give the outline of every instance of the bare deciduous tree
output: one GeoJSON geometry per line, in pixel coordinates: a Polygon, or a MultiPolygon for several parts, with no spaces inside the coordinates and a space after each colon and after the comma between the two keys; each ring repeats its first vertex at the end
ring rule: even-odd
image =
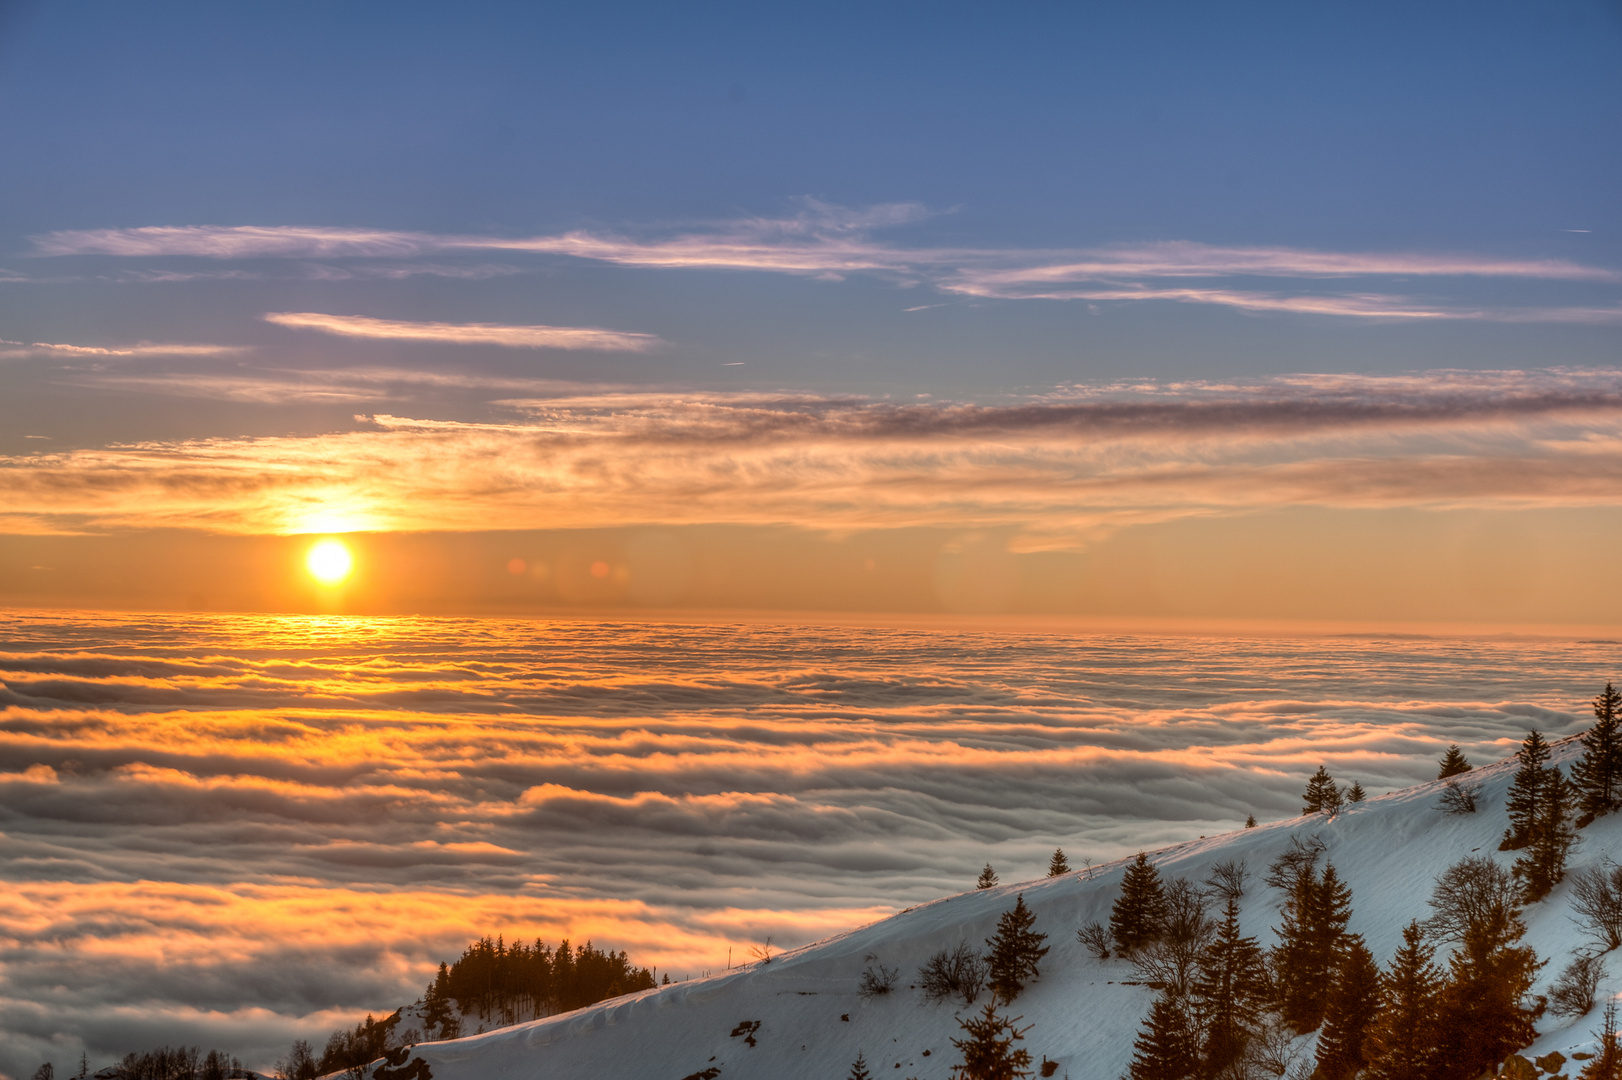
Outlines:
{"type": "Polygon", "coordinates": [[[1083,945],[1099,960],[1109,959],[1112,940],[1108,928],[1094,920],[1077,931],[1078,941],[1083,945]]]}
{"type": "Polygon", "coordinates": [[[1316,834],[1304,841],[1297,837],[1291,837],[1289,848],[1271,863],[1264,881],[1267,885],[1287,891],[1293,888],[1303,872],[1313,868],[1327,846],[1316,834]]]}
{"type": "Polygon", "coordinates": [[[1586,868],[1572,875],[1572,907],[1575,922],[1606,952],[1622,946],[1622,868],[1607,859],[1599,865],[1586,868]]]}
{"type": "Polygon", "coordinates": [[[1445,785],[1440,798],[1439,807],[1447,814],[1454,815],[1475,813],[1477,809],[1475,785],[1467,786],[1450,779],[1445,785]]]}
{"type": "Polygon", "coordinates": [[[1471,931],[1495,925],[1508,926],[1518,918],[1521,891],[1509,872],[1488,856],[1470,856],[1453,865],[1438,878],[1430,903],[1435,913],[1425,924],[1428,932],[1442,940],[1462,941],[1471,931]]]}
{"type": "Polygon", "coordinates": [[[1137,974],[1142,981],[1163,986],[1185,998],[1191,990],[1200,959],[1216,928],[1209,916],[1205,894],[1185,878],[1177,878],[1168,883],[1165,889],[1166,918],[1162,934],[1156,941],[1133,956],[1137,974]]]}
{"type": "Polygon", "coordinates": [[[960,997],[965,1005],[971,1005],[984,989],[987,976],[986,965],[980,954],[965,943],[960,943],[953,949],[941,949],[919,971],[918,978],[920,986],[928,1000],[940,1002],[950,997],[960,997]]]}
{"type": "Polygon", "coordinates": [[[1586,1014],[1594,1007],[1599,983],[1607,976],[1603,958],[1598,955],[1576,955],[1551,987],[1548,997],[1550,1010],[1558,1015],[1577,1016],[1586,1014]]]}
{"type": "Polygon", "coordinates": [[[1241,858],[1226,860],[1215,864],[1212,868],[1210,875],[1204,882],[1213,894],[1225,900],[1237,900],[1243,897],[1249,873],[1246,861],[1241,858]]]}

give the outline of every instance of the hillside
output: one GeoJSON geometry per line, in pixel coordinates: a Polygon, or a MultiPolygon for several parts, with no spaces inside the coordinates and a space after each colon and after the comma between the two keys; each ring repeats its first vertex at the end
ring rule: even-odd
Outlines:
{"type": "MultiPolygon", "coordinates": [[[[1076,930],[1092,919],[1106,923],[1127,863],[1123,860],[1080,873],[953,895],[749,967],[604,1002],[582,1010],[454,1041],[423,1044],[414,1049],[436,1080],[546,1080],[557,1078],[677,1080],[703,1073],[728,1080],[842,1080],[860,1051],[875,1076],[945,1080],[958,1057],[949,1040],[959,1034],[960,1003],[932,1004],[910,985],[919,966],[938,950],[965,941],[977,948],[993,933],[998,917],[1023,893],[1051,947],[1040,974],[1011,1009],[1032,1026],[1024,1043],[1038,1062],[1044,1055],[1073,1080],[1111,1080],[1124,1074],[1137,1030],[1155,993],[1135,984],[1129,961],[1095,959],[1076,940],[1076,930]],[[871,963],[901,970],[894,993],[866,1000],[857,993],[862,971],[871,963]],[[733,1035],[745,1021],[759,1021],[750,1046],[747,1032],[733,1035]]],[[[1516,764],[1511,760],[1478,769],[1466,778],[1479,789],[1477,814],[1448,816],[1439,809],[1440,781],[1368,799],[1330,820],[1320,813],[1168,847],[1151,854],[1162,876],[1204,879],[1217,861],[1244,858],[1251,874],[1241,906],[1244,931],[1272,945],[1281,897],[1261,882],[1266,866],[1296,838],[1320,837],[1330,860],[1354,891],[1350,930],[1362,935],[1383,967],[1398,946],[1403,925],[1427,914],[1434,876],[1465,855],[1494,853],[1506,823],[1504,801],[1516,764]]],[[[1543,992],[1583,941],[1569,914],[1570,876],[1548,899],[1525,910],[1529,943],[1545,961],[1536,992],[1543,992]]],[[[1600,1008],[1575,1020],[1545,1015],[1533,1053],[1593,1050],[1600,1008]]],[[[1586,828],[1569,864],[1573,870],[1622,854],[1622,815],[1612,815],[1586,828]]],[[[1571,739],[1555,745],[1551,763],[1568,768],[1582,748],[1571,739]]],[[[1622,992],[1622,961],[1613,960],[1601,996],[1622,992]]],[[[1513,856],[1495,854],[1506,867],[1513,856]]]]}

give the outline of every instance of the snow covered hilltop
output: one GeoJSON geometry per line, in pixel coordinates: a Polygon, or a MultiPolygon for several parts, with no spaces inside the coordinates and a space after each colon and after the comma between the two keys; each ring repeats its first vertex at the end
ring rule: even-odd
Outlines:
{"type": "MultiPolygon", "coordinates": [[[[1101,959],[1078,940],[1078,930],[1093,922],[1107,925],[1132,858],[1085,871],[980,889],[921,905],[846,934],[717,976],[659,987],[556,1016],[451,1041],[424,1043],[370,1068],[373,1080],[527,1080],[586,1077],[619,1080],[841,1080],[860,1054],[872,1076],[945,1080],[961,1058],[951,1040],[964,1037],[959,1021],[978,1012],[985,1002],[930,1001],[920,987],[919,969],[944,948],[981,948],[1021,895],[1050,946],[1036,977],[1003,1014],[1018,1015],[1037,1074],[1084,1080],[1112,1080],[1127,1074],[1142,1025],[1158,995],[1128,958],[1101,959]],[[864,976],[887,969],[900,973],[889,993],[862,993],[864,976]]],[[[1521,852],[1500,852],[1517,761],[1511,758],[1458,777],[1474,792],[1475,813],[1444,808],[1448,781],[1434,782],[1321,812],[1169,847],[1149,854],[1162,879],[1204,882],[1221,863],[1243,862],[1250,872],[1237,908],[1240,927],[1265,949],[1277,944],[1286,892],[1263,883],[1267,868],[1293,847],[1322,845],[1319,869],[1331,863],[1352,894],[1348,932],[1359,935],[1382,967],[1388,966],[1410,922],[1428,919],[1437,876],[1466,857],[1487,858],[1507,869],[1521,852]]],[[[1622,814],[1609,814],[1581,829],[1564,881],[1522,911],[1528,944],[1542,962],[1532,994],[1545,996],[1574,956],[1600,949],[1573,917],[1572,896],[1577,877],[1622,853],[1622,814]]],[[[1533,1060],[1557,1051],[1570,1061],[1563,1071],[1573,1077],[1596,1050],[1603,1003],[1622,989],[1622,964],[1600,981],[1597,1008],[1576,1018],[1548,1011],[1536,1021],[1538,1036],[1521,1055],[1533,1060]]],[[[1312,1073],[1317,1032],[1280,1049],[1296,1058],[1287,1075],[1312,1073]]],[[[1575,738],[1552,745],[1550,764],[1570,770],[1584,749],[1575,738]]],[[[1453,946],[1439,941],[1441,964],[1453,946]]]]}

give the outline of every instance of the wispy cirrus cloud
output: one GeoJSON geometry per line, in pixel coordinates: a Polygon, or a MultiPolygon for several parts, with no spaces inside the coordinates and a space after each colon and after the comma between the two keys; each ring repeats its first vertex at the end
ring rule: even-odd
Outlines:
{"type": "MultiPolygon", "coordinates": [[[[786,394],[713,394],[591,388],[569,393],[485,387],[484,398],[506,414],[480,423],[376,411],[359,430],[315,435],[145,443],[0,459],[0,499],[8,514],[65,528],[186,526],[242,533],[300,533],[339,512],[350,528],[385,530],[584,528],[656,523],[774,525],[843,529],[914,526],[1009,527],[1059,547],[1119,524],[1290,507],[1503,507],[1617,505],[1622,491],[1622,372],[1441,372],[1406,377],[1304,376],[1239,385],[1194,383],[1078,388],[1012,403],[910,403],[786,394]]],[[[389,383],[333,372],[310,384],[325,400],[388,400],[389,383]]],[[[249,385],[203,386],[184,376],[175,392],[274,400],[274,378],[257,372],[249,385]]],[[[290,398],[306,391],[297,375],[287,375],[290,398]]]]}
{"type": "Polygon", "coordinates": [[[1622,271],[1550,258],[1521,259],[1464,253],[1342,252],[1278,246],[1220,246],[1181,241],[1075,249],[932,247],[885,242],[881,230],[918,222],[929,214],[917,204],[894,204],[856,211],[806,199],[800,213],[778,218],[751,217],[679,230],[644,230],[636,234],[584,229],[549,235],[515,238],[344,228],[285,226],[194,226],[62,231],[36,238],[37,255],[192,256],[219,259],[272,258],[419,258],[433,254],[477,251],[552,255],[638,268],[774,272],[829,278],[872,273],[966,297],[1013,300],[1166,301],[1224,306],[1240,310],[1388,320],[1439,319],[1515,322],[1612,322],[1622,318],[1617,304],[1491,305],[1409,295],[1413,280],[1443,284],[1494,278],[1604,287],[1622,282],[1622,271]],[[1335,281],[1384,279],[1385,289],[1336,290],[1335,281]],[[1255,287],[1255,280],[1300,282],[1292,291],[1255,287]]]}
{"type": "Polygon", "coordinates": [[[513,348],[648,352],[665,344],[657,335],[583,327],[406,321],[308,312],[276,312],[264,314],[264,320],[281,326],[318,331],[339,336],[389,340],[430,341],[466,345],[492,345],[513,348]]]}
{"type": "Polygon", "coordinates": [[[171,344],[144,342],[120,346],[87,346],[59,343],[11,341],[0,339],[0,359],[40,356],[55,356],[85,358],[127,358],[150,357],[219,356],[238,354],[247,351],[247,347],[204,344],[171,344]]]}

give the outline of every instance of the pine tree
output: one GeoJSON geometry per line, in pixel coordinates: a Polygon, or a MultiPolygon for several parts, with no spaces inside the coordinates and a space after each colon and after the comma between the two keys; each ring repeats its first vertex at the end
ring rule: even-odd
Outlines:
{"type": "Polygon", "coordinates": [[[1050,859],[1047,877],[1057,877],[1069,873],[1072,869],[1062,849],[1057,848],[1050,859]]]}
{"type": "Polygon", "coordinates": [[[976,889],[986,889],[994,887],[998,884],[998,876],[992,865],[988,862],[984,867],[977,880],[976,885],[976,889]]]}
{"type": "Polygon", "coordinates": [[[1601,1031],[1597,1033],[1599,1040],[1599,1052],[1584,1068],[1578,1080],[1622,1080],[1622,1046],[1619,1046],[1616,1017],[1617,1007],[1613,997],[1607,1002],[1601,1031]]]}
{"type": "Polygon", "coordinates": [[[1192,1080],[1200,1071],[1200,1060],[1194,1023],[1183,1003],[1173,994],[1160,994],[1154,1002],[1149,1015],[1134,1044],[1134,1053],[1128,1071],[1129,1080],[1192,1080]]]}
{"type": "Polygon", "coordinates": [[[1430,1080],[1473,1080],[1499,1064],[1511,1053],[1530,1044],[1538,1036],[1533,1023],[1536,1014],[1526,1001],[1540,964],[1531,948],[1519,944],[1526,929],[1514,912],[1497,909],[1485,915],[1467,929],[1459,947],[1449,959],[1449,979],[1440,996],[1437,1012],[1438,1050],[1430,1080]]]}
{"type": "Polygon", "coordinates": [[[1544,770],[1543,790],[1537,816],[1523,854],[1515,863],[1511,873],[1523,884],[1523,903],[1533,903],[1541,900],[1563,879],[1570,850],[1577,840],[1572,811],[1575,792],[1557,766],[1544,770]]]}
{"type": "Polygon", "coordinates": [[[1032,1075],[1030,1068],[1031,1059],[1028,1049],[1013,1047],[1014,1042],[1023,1040],[1024,1033],[1030,1028],[1020,1029],[1015,1026],[1020,1017],[1009,1019],[998,1016],[989,1002],[979,1016],[960,1020],[960,1026],[968,1036],[964,1039],[951,1039],[952,1043],[963,1055],[963,1062],[953,1067],[953,1080],[1021,1080],[1032,1075]]]}
{"type": "Polygon", "coordinates": [[[988,982],[994,996],[1005,1004],[1012,1003],[1023,989],[1025,983],[1039,975],[1038,964],[1050,949],[1044,944],[1047,935],[1033,931],[1035,916],[1024,903],[1023,894],[1018,894],[1015,909],[1004,912],[1000,918],[996,935],[986,941],[988,948],[987,958],[988,982]]]}
{"type": "Polygon", "coordinates": [[[1321,765],[1315,774],[1310,778],[1304,795],[1303,816],[1319,812],[1328,808],[1326,804],[1332,800],[1338,802],[1339,792],[1325,767],[1321,765]]]}
{"type": "Polygon", "coordinates": [[[1120,954],[1128,955],[1156,939],[1162,932],[1167,913],[1164,890],[1158,871],[1149,863],[1146,853],[1140,852],[1123,877],[1121,893],[1112,908],[1110,923],[1111,934],[1120,954]]]}
{"type": "Polygon", "coordinates": [[[1244,827],[1248,829],[1257,827],[1257,821],[1253,813],[1250,813],[1247,817],[1244,827]]]}
{"type": "Polygon", "coordinates": [[[1365,800],[1366,794],[1364,790],[1361,786],[1360,782],[1354,782],[1346,797],[1348,802],[1353,803],[1360,803],[1365,800]]]}
{"type": "Polygon", "coordinates": [[[1465,758],[1457,744],[1450,744],[1446,753],[1439,763],[1439,771],[1437,779],[1444,780],[1470,771],[1474,768],[1465,758]]]}
{"type": "Polygon", "coordinates": [[[1506,805],[1511,825],[1500,845],[1500,850],[1517,850],[1529,843],[1540,812],[1546,771],[1545,766],[1550,754],[1548,746],[1540,732],[1531,730],[1517,755],[1520,766],[1509,789],[1506,805]]]}
{"type": "Polygon", "coordinates": [[[1321,879],[1312,866],[1303,867],[1283,906],[1283,923],[1276,931],[1280,941],[1273,953],[1280,1013],[1283,1019],[1300,1034],[1313,1031],[1321,1024],[1327,1003],[1328,987],[1342,935],[1350,915],[1350,891],[1341,881],[1333,865],[1327,865],[1321,879]]]}
{"type": "Polygon", "coordinates": [[[1372,955],[1358,935],[1344,935],[1338,949],[1333,984],[1327,999],[1322,1033],[1318,1043],[1318,1075],[1324,1080],[1352,1080],[1368,1063],[1367,1040],[1380,1003],[1380,973],[1372,955]]]}
{"type": "Polygon", "coordinates": [[[1581,738],[1585,753],[1572,767],[1572,781],[1580,793],[1580,810],[1590,820],[1622,808],[1622,694],[1609,681],[1601,694],[1594,699],[1593,706],[1596,722],[1581,738]]]}
{"type": "Polygon", "coordinates": [[[1368,1080],[1427,1080],[1438,1052],[1436,1022],[1443,975],[1432,961],[1434,949],[1426,944],[1419,922],[1412,922],[1403,932],[1403,943],[1393,958],[1391,968],[1380,979],[1380,1007],[1367,1036],[1368,1080]]]}
{"type": "Polygon", "coordinates": [[[1241,935],[1237,900],[1227,900],[1223,919],[1202,955],[1193,988],[1194,1010],[1204,1034],[1203,1057],[1206,1075],[1218,1075],[1242,1058],[1270,997],[1262,951],[1254,938],[1241,935]]]}
{"type": "Polygon", "coordinates": [[[857,1059],[853,1063],[847,1080],[874,1080],[866,1065],[864,1055],[859,1051],[857,1059]]]}

